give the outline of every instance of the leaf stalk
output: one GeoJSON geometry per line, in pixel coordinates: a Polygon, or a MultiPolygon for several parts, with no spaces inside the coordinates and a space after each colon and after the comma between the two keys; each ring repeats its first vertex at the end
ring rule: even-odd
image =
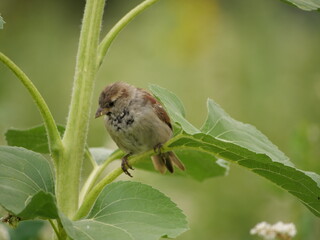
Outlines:
{"type": "Polygon", "coordinates": [[[46,128],[47,133],[50,152],[55,164],[57,164],[61,155],[63,151],[63,147],[60,135],[57,126],[49,108],[42,96],[38,90],[27,75],[10,59],[7,56],[0,52],[0,61],[4,63],[17,77],[26,88],[35,102],[40,113],[43,119],[44,124],[46,128]]]}

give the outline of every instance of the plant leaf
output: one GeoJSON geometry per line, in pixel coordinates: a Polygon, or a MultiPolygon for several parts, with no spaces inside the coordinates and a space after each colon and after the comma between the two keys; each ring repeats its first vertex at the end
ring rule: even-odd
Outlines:
{"type": "MultiPolygon", "coordinates": [[[[213,160],[221,158],[245,167],[257,174],[266,178],[295,196],[316,215],[320,217],[320,176],[316,173],[304,171],[296,168],[292,162],[273,144],[259,131],[254,127],[248,124],[244,124],[231,118],[221,107],[212,100],[208,100],[208,116],[200,132],[190,132],[190,127],[185,118],[181,123],[181,115],[174,114],[170,115],[171,119],[181,126],[182,131],[169,141],[167,145],[169,150],[183,150],[200,151],[215,156],[213,160]]],[[[172,113],[173,109],[170,105],[177,101],[177,97],[170,97],[174,94],[158,86],[152,85],[150,88],[156,97],[163,103],[170,114],[172,113]]],[[[194,158],[191,165],[188,167],[193,167],[199,164],[203,164],[200,159],[194,158]]]]}
{"type": "MultiPolygon", "coordinates": [[[[40,126],[33,127],[29,129],[9,129],[5,134],[6,140],[9,146],[13,146],[22,147],[32,151],[44,154],[49,154],[49,148],[47,135],[46,130],[44,125],[38,125],[40,126]]],[[[81,185],[85,181],[91,172],[93,168],[92,163],[89,158],[85,155],[82,167],[81,178],[81,185]]],[[[59,125],[57,127],[62,137],[65,130],[65,126],[59,125]]]]}
{"type": "MultiPolygon", "coordinates": [[[[10,239],[13,240],[37,240],[44,239],[40,237],[43,235],[43,228],[45,225],[45,221],[39,220],[30,220],[28,221],[24,221],[18,224],[17,228],[11,228],[9,229],[10,235],[10,239]]],[[[0,237],[1,240],[4,240],[8,238],[3,239],[0,237]]]]}
{"type": "Polygon", "coordinates": [[[288,0],[284,0],[284,1],[292,4],[300,8],[301,9],[308,11],[315,10],[319,10],[320,8],[320,0],[288,0]]]}
{"type": "Polygon", "coordinates": [[[44,218],[58,218],[56,203],[55,205],[53,172],[49,163],[42,155],[22,148],[5,146],[0,146],[0,205],[10,212],[24,219],[32,219],[37,217],[44,218]]]}
{"type": "Polygon", "coordinates": [[[110,149],[100,147],[98,148],[90,148],[89,150],[97,164],[100,165],[115,151],[110,149]]]}
{"type": "Polygon", "coordinates": [[[182,103],[178,97],[173,94],[173,93],[166,90],[165,89],[155,85],[150,85],[149,87],[152,92],[155,96],[155,97],[159,98],[161,102],[165,105],[167,111],[171,118],[172,119],[182,127],[184,131],[190,134],[199,133],[200,133],[200,130],[195,127],[185,119],[185,111],[182,103]]]}
{"type": "Polygon", "coordinates": [[[78,240],[122,240],[126,239],[137,240],[157,240],[164,236],[173,238],[179,235],[188,229],[186,219],[182,212],[170,199],[160,192],[147,185],[135,182],[118,182],[107,185],[99,195],[93,207],[87,217],[78,221],[71,221],[62,215],[61,220],[68,235],[72,238],[78,240]]]}
{"type": "MultiPolygon", "coordinates": [[[[46,154],[49,153],[49,149],[47,136],[45,127],[44,125],[40,125],[29,129],[24,130],[12,129],[7,130],[5,134],[6,140],[9,146],[16,146],[21,147],[37,152],[46,154]]],[[[58,125],[58,131],[59,131],[61,135],[63,135],[65,128],[64,126],[58,125]]]]}
{"type": "Polygon", "coordinates": [[[232,118],[217,104],[213,100],[209,99],[207,103],[208,112],[208,116],[201,130],[204,134],[209,135],[226,142],[231,142],[237,145],[250,150],[257,153],[263,153],[267,155],[274,161],[285,163],[287,165],[293,166],[288,157],[275,146],[269,139],[253,126],[249,124],[245,124],[236,120],[232,118]]]}

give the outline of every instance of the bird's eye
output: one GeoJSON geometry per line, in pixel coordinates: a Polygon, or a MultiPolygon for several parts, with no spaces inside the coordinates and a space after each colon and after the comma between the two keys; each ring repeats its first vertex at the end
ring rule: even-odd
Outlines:
{"type": "Polygon", "coordinates": [[[109,102],[106,104],[107,109],[108,108],[110,108],[114,106],[115,104],[115,102],[113,101],[109,102]]]}

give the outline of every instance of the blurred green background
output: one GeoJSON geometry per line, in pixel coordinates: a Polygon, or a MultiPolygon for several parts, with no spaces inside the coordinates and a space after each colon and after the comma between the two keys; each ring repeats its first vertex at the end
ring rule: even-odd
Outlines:
{"type": "MultiPolygon", "coordinates": [[[[113,44],[97,77],[92,114],[97,106],[98,95],[104,86],[115,81],[124,81],[147,89],[148,83],[154,83],[169,89],[178,95],[185,104],[188,119],[200,128],[206,116],[206,100],[209,96],[218,103],[235,119],[254,125],[266,135],[300,168],[320,173],[320,30],[320,13],[303,11],[280,1],[260,0],[161,0],[135,19],[117,38],[113,44]]],[[[320,239],[320,220],[314,216],[295,198],[264,179],[236,165],[231,165],[230,176],[213,179],[200,183],[190,179],[162,176],[136,170],[134,180],[152,185],[172,198],[186,214],[190,224],[190,230],[179,237],[179,240],[207,239],[230,240],[238,239],[245,240],[258,238],[249,234],[249,230],[260,221],[276,222],[280,221],[296,223],[298,235],[295,239],[312,240],[320,239]]],[[[0,50],[11,58],[28,74],[45,98],[57,122],[65,124],[71,92],[76,53],[84,1],[44,0],[0,0],[0,12],[6,22],[0,33],[0,50]]],[[[41,123],[40,115],[27,92],[9,70],[0,63],[0,144],[5,144],[3,133],[10,127],[27,128],[41,123]]],[[[121,16],[141,1],[133,0],[107,0],[103,30],[104,34],[121,16]]],[[[102,122],[91,118],[88,142],[90,146],[112,146],[102,122]]],[[[16,234],[11,239],[44,239],[16,234]]],[[[34,228],[39,229],[39,221],[34,228]]]]}

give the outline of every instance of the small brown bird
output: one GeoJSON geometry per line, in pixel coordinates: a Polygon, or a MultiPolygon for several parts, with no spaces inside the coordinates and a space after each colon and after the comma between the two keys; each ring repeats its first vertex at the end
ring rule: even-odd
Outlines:
{"type": "Polygon", "coordinates": [[[141,153],[153,149],[157,154],[152,157],[153,162],[155,169],[164,174],[167,168],[172,174],[174,171],[173,164],[182,170],[186,169],[183,164],[173,152],[161,152],[161,146],[172,137],[172,126],[168,115],[159,101],[156,100],[151,94],[146,91],[123,82],[117,82],[107,86],[100,95],[99,100],[99,107],[95,115],[96,118],[105,115],[105,125],[107,130],[112,138],[121,150],[127,154],[122,158],[122,170],[128,175],[132,177],[128,170],[133,168],[128,163],[128,157],[132,155],[141,153]]]}

